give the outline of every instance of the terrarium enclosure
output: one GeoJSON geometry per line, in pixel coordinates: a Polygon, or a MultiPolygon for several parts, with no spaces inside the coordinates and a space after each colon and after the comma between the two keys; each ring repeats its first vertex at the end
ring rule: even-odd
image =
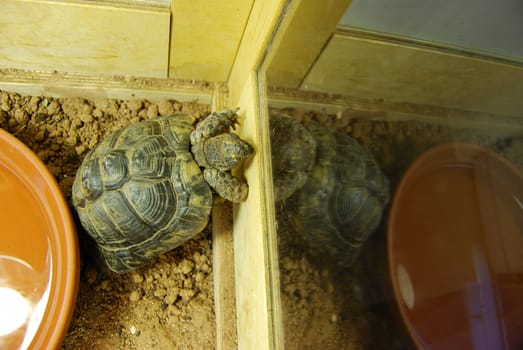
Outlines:
{"type": "Polygon", "coordinates": [[[267,114],[272,167],[272,192],[266,196],[274,202],[274,225],[269,224],[273,264],[278,266],[273,282],[280,292],[273,300],[274,309],[281,310],[275,318],[275,342],[286,348],[409,349],[461,349],[520,348],[523,342],[518,334],[522,325],[517,319],[521,313],[521,224],[521,184],[523,164],[523,125],[519,97],[523,89],[520,80],[522,75],[521,28],[518,24],[523,8],[514,1],[495,6],[485,2],[438,3],[399,1],[353,1],[344,13],[312,3],[289,4],[287,15],[274,35],[259,76],[267,87],[261,98],[268,106],[267,114]]]}
{"type": "Polygon", "coordinates": [[[485,1],[438,2],[401,0],[331,0],[207,1],[161,0],[98,1],[82,0],[4,0],[0,14],[0,127],[20,139],[46,164],[69,200],[74,176],[85,154],[111,132],[150,118],[180,112],[199,117],[223,108],[239,108],[238,134],[254,146],[255,155],[236,171],[249,182],[249,196],[243,204],[215,204],[208,228],[188,242],[130,274],[118,275],[103,272],[93,259],[78,225],[82,257],[79,292],[75,313],[63,342],[63,349],[234,349],[439,349],[518,349],[522,346],[523,286],[522,190],[523,184],[523,52],[521,48],[523,7],[515,0],[492,4],[485,1]],[[440,147],[452,147],[443,169],[470,169],[415,196],[407,197],[416,169],[442,169],[422,162],[440,147]],[[408,212],[415,220],[395,219],[404,208],[428,209],[408,212]],[[419,235],[395,228],[407,221],[419,235]],[[403,197],[415,208],[398,204],[403,197]],[[446,322],[451,313],[457,322],[446,322]]]}

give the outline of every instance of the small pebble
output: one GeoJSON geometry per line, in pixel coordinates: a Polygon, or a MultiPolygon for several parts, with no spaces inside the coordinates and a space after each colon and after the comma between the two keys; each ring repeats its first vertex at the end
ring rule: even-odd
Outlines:
{"type": "Polygon", "coordinates": [[[49,159],[50,153],[50,152],[46,150],[42,150],[37,153],[38,158],[44,162],[45,162],[49,159]]]}
{"type": "Polygon", "coordinates": [[[138,284],[143,282],[144,279],[142,275],[138,273],[132,273],[132,278],[133,282],[138,284]]]}
{"type": "Polygon", "coordinates": [[[46,136],[46,130],[40,130],[35,134],[34,139],[36,142],[40,142],[44,140],[46,136]]]}
{"type": "Polygon", "coordinates": [[[165,296],[167,293],[166,289],[164,288],[158,288],[153,292],[154,296],[161,298],[165,296]]]}
{"type": "Polygon", "coordinates": [[[91,123],[93,120],[93,116],[89,114],[83,113],[85,114],[80,114],[79,117],[80,120],[85,123],[91,123]]]}
{"type": "Polygon", "coordinates": [[[27,112],[25,110],[17,109],[14,116],[16,121],[19,125],[23,125],[27,123],[29,120],[29,116],[27,112]]]}
{"type": "Polygon", "coordinates": [[[181,264],[181,269],[184,275],[188,275],[193,269],[194,267],[194,263],[186,259],[184,259],[181,264]]]}
{"type": "Polygon", "coordinates": [[[195,295],[195,291],[191,289],[182,289],[179,294],[184,301],[188,301],[189,300],[195,295]]]}
{"type": "Polygon", "coordinates": [[[102,281],[100,285],[100,289],[104,291],[110,291],[112,289],[110,285],[108,280],[103,280],[105,281],[102,281]]]}
{"type": "Polygon", "coordinates": [[[66,139],[66,143],[69,145],[73,145],[73,146],[77,144],[78,139],[76,135],[72,135],[70,136],[66,139]]]}
{"type": "Polygon", "coordinates": [[[34,112],[37,111],[39,102],[40,102],[41,98],[38,96],[32,96],[29,102],[29,106],[30,106],[32,111],[34,112]]]}
{"type": "Polygon", "coordinates": [[[165,298],[164,300],[167,304],[171,305],[177,300],[179,293],[179,288],[174,288],[170,290],[168,294],[165,298]]]}
{"type": "Polygon", "coordinates": [[[140,300],[141,296],[139,291],[135,290],[131,292],[129,297],[130,301],[134,302],[140,300]]]}
{"type": "Polygon", "coordinates": [[[80,146],[75,147],[75,150],[76,154],[80,156],[81,155],[86,151],[86,147],[84,145],[80,145],[80,146]]]}
{"type": "Polygon", "coordinates": [[[130,111],[132,111],[136,112],[143,108],[143,101],[139,100],[129,100],[131,101],[127,101],[127,105],[130,111]]]}
{"type": "Polygon", "coordinates": [[[90,267],[86,269],[86,275],[85,273],[87,283],[90,285],[94,284],[98,278],[98,271],[94,268],[90,267]]]}
{"type": "Polygon", "coordinates": [[[211,269],[209,265],[206,263],[204,263],[200,266],[200,270],[207,273],[210,272],[210,268],[211,269]]]}
{"type": "Polygon", "coordinates": [[[200,282],[200,281],[204,280],[205,276],[202,272],[197,272],[194,277],[194,278],[196,282],[200,282]]]}
{"type": "Polygon", "coordinates": [[[60,106],[57,101],[52,101],[47,107],[47,111],[49,115],[57,114],[60,110],[61,109],[60,106]]]}
{"type": "Polygon", "coordinates": [[[174,109],[172,105],[169,101],[163,101],[158,104],[158,111],[160,115],[168,115],[174,113],[174,109]]]}
{"type": "Polygon", "coordinates": [[[0,107],[2,110],[7,112],[8,111],[11,109],[11,102],[8,100],[3,100],[0,105],[0,107]]]}
{"type": "Polygon", "coordinates": [[[102,118],[103,116],[103,111],[99,109],[94,109],[94,111],[92,113],[93,117],[98,118],[102,118]]]}
{"type": "Polygon", "coordinates": [[[147,109],[147,117],[149,118],[153,118],[157,116],[158,116],[158,106],[155,104],[151,104],[147,109]]]}

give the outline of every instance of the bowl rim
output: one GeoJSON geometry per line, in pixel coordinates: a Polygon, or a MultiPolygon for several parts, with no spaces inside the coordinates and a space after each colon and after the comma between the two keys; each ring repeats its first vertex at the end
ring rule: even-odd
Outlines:
{"type": "Polygon", "coordinates": [[[42,319],[29,345],[29,349],[50,348],[58,348],[61,344],[66,333],[73,315],[79,288],[79,274],[80,256],[77,236],[72,215],[64,195],[54,177],[46,166],[30,148],[13,135],[0,128],[0,145],[6,152],[0,152],[0,167],[4,167],[19,176],[32,193],[38,193],[35,197],[46,209],[45,213],[57,229],[50,230],[49,236],[51,256],[51,279],[49,296],[42,319]],[[16,163],[21,161],[19,157],[23,157],[23,161],[31,165],[33,173],[37,175],[42,182],[38,184],[40,188],[44,186],[48,189],[50,196],[45,196],[45,203],[43,194],[39,193],[37,186],[27,174],[17,167],[16,163]]]}

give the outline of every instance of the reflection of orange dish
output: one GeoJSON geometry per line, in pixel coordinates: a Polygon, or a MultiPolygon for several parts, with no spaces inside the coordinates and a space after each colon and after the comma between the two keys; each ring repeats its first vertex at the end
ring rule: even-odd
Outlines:
{"type": "Polygon", "coordinates": [[[2,225],[0,244],[0,291],[3,297],[0,303],[2,309],[0,317],[0,349],[47,349],[58,348],[66,331],[74,309],[78,285],[79,261],[78,245],[69,209],[55,180],[35,154],[13,136],[0,129],[0,221],[2,225]],[[14,308],[14,303],[19,303],[18,314],[6,312],[8,306],[14,308]],[[9,300],[11,305],[1,305],[9,300]]]}
{"type": "Polygon", "coordinates": [[[414,162],[400,183],[393,202],[388,226],[390,270],[395,294],[404,321],[416,345],[421,349],[495,350],[500,349],[523,349],[523,172],[503,158],[490,151],[475,145],[452,143],[432,148],[414,162]]]}

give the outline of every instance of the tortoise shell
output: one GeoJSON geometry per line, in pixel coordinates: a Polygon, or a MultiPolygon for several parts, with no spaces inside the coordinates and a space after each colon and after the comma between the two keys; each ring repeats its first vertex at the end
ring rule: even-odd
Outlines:
{"type": "MultiPolygon", "coordinates": [[[[82,225],[94,240],[102,259],[110,270],[120,273],[135,269],[153,258],[178,246],[203,230],[208,222],[213,202],[213,193],[209,184],[230,200],[239,201],[245,199],[248,187],[245,182],[234,177],[225,171],[211,168],[207,163],[203,166],[194,159],[194,152],[205,162],[218,158],[217,149],[234,150],[234,166],[252,151],[252,147],[235,136],[224,140],[219,134],[227,133],[235,121],[236,115],[234,111],[226,111],[220,114],[214,113],[201,123],[202,127],[195,132],[195,118],[184,114],[160,117],[134,124],[109,136],[88,153],[78,171],[73,186],[72,200],[82,225]],[[205,153],[205,141],[211,140],[211,151],[205,153]],[[198,137],[199,141],[191,144],[191,134],[198,137]],[[200,166],[210,168],[201,170],[200,166]]],[[[220,162],[225,168],[228,162],[220,162]]]]}

